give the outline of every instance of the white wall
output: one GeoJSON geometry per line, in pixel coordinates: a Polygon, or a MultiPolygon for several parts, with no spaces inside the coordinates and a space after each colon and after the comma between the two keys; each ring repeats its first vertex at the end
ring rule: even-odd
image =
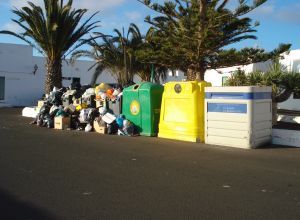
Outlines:
{"type": "Polygon", "coordinates": [[[6,44],[0,43],[0,72],[3,73],[3,72],[8,73],[16,73],[29,74],[33,71],[32,65],[33,57],[32,55],[33,51],[31,47],[24,45],[6,44]]]}
{"type": "MultiPolygon", "coordinates": [[[[32,47],[24,45],[6,44],[0,43],[0,76],[5,77],[5,99],[0,101],[0,106],[26,106],[35,105],[38,99],[40,99],[44,92],[44,83],[46,70],[45,69],[45,60],[43,57],[33,56],[33,51],[32,47]],[[33,73],[35,64],[38,68],[34,75],[33,73]]],[[[90,84],[93,73],[93,70],[87,71],[92,66],[93,62],[89,61],[77,61],[73,65],[64,61],[62,70],[63,74],[63,77],[76,77],[81,79],[81,84],[90,84]]],[[[97,82],[115,83],[116,81],[109,73],[105,72],[98,78],[97,82]]],[[[71,84],[72,80],[63,80],[63,86],[68,86],[71,84]]]]}
{"type": "MultiPolygon", "coordinates": [[[[284,56],[285,60],[284,58],[281,62],[286,66],[289,71],[294,71],[300,73],[300,50],[293,50],[284,56]]],[[[293,94],[288,101],[281,103],[278,104],[278,108],[291,110],[295,110],[300,111],[300,99],[293,99],[293,94]]]]}
{"type": "Polygon", "coordinates": [[[33,82],[40,77],[33,75],[33,57],[32,55],[33,51],[31,47],[22,45],[6,44],[0,44],[0,76],[5,76],[5,100],[1,100],[0,104],[19,105],[23,105],[31,103],[33,99],[36,99],[39,95],[39,87],[38,83],[33,82]]]}
{"type": "Polygon", "coordinates": [[[207,70],[205,74],[205,80],[212,83],[213,86],[222,86],[222,78],[225,77],[230,77],[232,74],[233,73],[239,69],[240,69],[248,73],[255,71],[267,71],[271,64],[272,63],[268,61],[268,62],[257,63],[241,66],[237,66],[225,68],[221,68],[217,70],[207,70]]]}

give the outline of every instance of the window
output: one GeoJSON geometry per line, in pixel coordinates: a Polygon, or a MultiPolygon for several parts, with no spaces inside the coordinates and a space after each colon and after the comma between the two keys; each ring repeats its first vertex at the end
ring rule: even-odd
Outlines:
{"type": "Polygon", "coordinates": [[[226,83],[228,79],[228,78],[229,77],[226,76],[222,77],[222,85],[223,87],[226,83]]]}
{"type": "Polygon", "coordinates": [[[5,77],[0,77],[0,100],[4,100],[5,96],[5,77]]]}
{"type": "Polygon", "coordinates": [[[179,71],[178,70],[172,71],[170,70],[168,74],[170,77],[178,77],[179,75],[179,71]]]}
{"type": "Polygon", "coordinates": [[[293,94],[293,98],[296,99],[300,99],[300,91],[295,91],[293,94]]]}
{"type": "Polygon", "coordinates": [[[168,76],[173,77],[174,76],[174,72],[170,70],[168,73],[168,76]]]}
{"type": "Polygon", "coordinates": [[[81,79],[80,81],[80,78],[78,78],[74,77],[73,79],[72,77],[72,83],[80,83],[81,79]]]}

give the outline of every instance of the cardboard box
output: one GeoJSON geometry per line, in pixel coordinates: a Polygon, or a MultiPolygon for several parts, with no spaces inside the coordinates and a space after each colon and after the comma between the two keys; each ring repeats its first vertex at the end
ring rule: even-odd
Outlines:
{"type": "Polygon", "coordinates": [[[54,122],[54,129],[65,130],[65,129],[69,129],[70,127],[71,122],[70,117],[55,117],[54,122]]]}
{"type": "Polygon", "coordinates": [[[44,105],[45,103],[45,101],[41,100],[39,100],[37,104],[36,110],[37,110],[38,113],[44,105]]]}
{"type": "Polygon", "coordinates": [[[95,132],[102,134],[106,134],[107,132],[107,127],[105,126],[100,126],[98,122],[96,121],[94,121],[94,128],[95,132]]]}
{"type": "Polygon", "coordinates": [[[38,103],[37,108],[40,109],[42,108],[45,102],[44,100],[39,100],[38,103]]]}

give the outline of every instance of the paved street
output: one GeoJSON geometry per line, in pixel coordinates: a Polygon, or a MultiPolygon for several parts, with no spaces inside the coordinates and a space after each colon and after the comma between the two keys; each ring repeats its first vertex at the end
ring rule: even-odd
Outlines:
{"type": "Polygon", "coordinates": [[[134,138],[103,135],[73,131],[56,131],[29,125],[31,119],[21,118],[21,109],[0,109],[0,220],[21,219],[124,219],[242,219],[300,219],[300,148],[270,148],[255,150],[235,149],[153,138],[139,137],[134,138]]]}

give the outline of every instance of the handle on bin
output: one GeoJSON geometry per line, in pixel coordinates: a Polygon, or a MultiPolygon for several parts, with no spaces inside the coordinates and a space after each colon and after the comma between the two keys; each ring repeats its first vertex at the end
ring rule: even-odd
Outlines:
{"type": "Polygon", "coordinates": [[[134,84],[133,90],[136,90],[141,86],[137,84],[135,86],[134,84]]]}

